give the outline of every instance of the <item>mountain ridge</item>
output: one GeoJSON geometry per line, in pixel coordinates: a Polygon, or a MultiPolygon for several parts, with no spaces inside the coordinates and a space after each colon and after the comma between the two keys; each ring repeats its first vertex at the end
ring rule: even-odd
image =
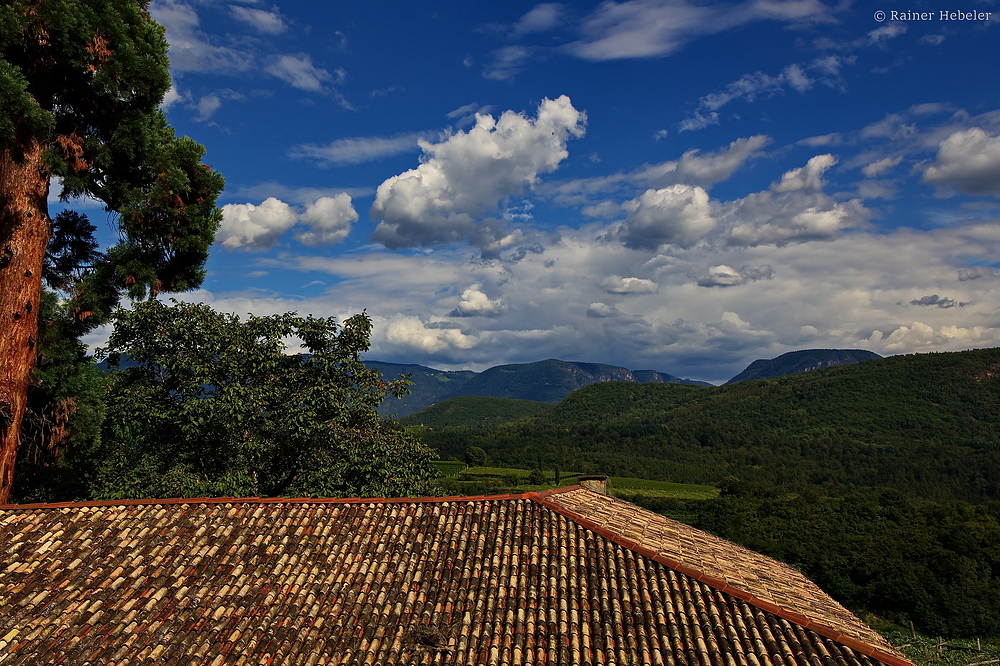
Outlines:
{"type": "MultiPolygon", "coordinates": [[[[560,360],[552,358],[529,363],[496,365],[480,372],[439,370],[417,364],[402,364],[366,359],[366,365],[376,368],[387,378],[411,373],[413,383],[410,394],[398,400],[386,400],[378,409],[383,414],[405,417],[444,400],[462,396],[480,396],[557,403],[577,389],[598,382],[666,383],[702,386],[714,386],[707,382],[682,378],[654,370],[634,370],[610,364],[560,360]]],[[[723,385],[756,379],[767,379],[883,358],[872,351],[851,349],[807,349],[788,352],[771,359],[758,359],[723,385]]]]}
{"type": "Polygon", "coordinates": [[[603,382],[669,383],[710,386],[707,382],[676,377],[667,373],[650,370],[630,370],[624,367],[607,364],[548,359],[531,363],[496,365],[478,373],[471,371],[443,371],[415,364],[401,364],[365,359],[366,366],[377,369],[387,379],[403,374],[411,374],[411,393],[403,398],[384,401],[379,408],[380,413],[404,417],[449,398],[464,396],[492,397],[557,403],[575,390],[594,383],[603,382]]]}
{"type": "MultiPolygon", "coordinates": [[[[651,369],[634,370],[611,364],[561,360],[551,358],[530,363],[500,364],[479,372],[468,370],[440,370],[420,364],[365,360],[366,366],[377,369],[386,380],[409,374],[411,381],[408,394],[399,399],[387,398],[377,408],[383,416],[405,417],[450,398],[472,396],[527,400],[555,404],[577,389],[599,382],[621,382],[647,384],[677,384],[709,387],[710,383],[676,376],[651,369]]],[[[758,359],[725,384],[754,379],[766,379],[818,369],[850,364],[882,357],[870,351],[809,349],[789,352],[773,359],[758,359]]],[[[128,367],[131,361],[123,355],[122,367],[128,367]]],[[[107,371],[107,362],[100,362],[97,366],[107,371]]]]}
{"type": "Polygon", "coordinates": [[[757,359],[741,372],[726,382],[727,384],[756,379],[769,379],[792,374],[796,374],[883,358],[882,356],[871,351],[855,349],[809,349],[788,352],[771,359],[757,359]]]}

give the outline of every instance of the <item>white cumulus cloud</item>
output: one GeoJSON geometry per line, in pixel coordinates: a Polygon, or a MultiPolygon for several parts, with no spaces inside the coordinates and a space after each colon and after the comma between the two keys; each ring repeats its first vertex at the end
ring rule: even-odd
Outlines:
{"type": "Polygon", "coordinates": [[[825,154],[812,157],[805,166],[788,171],[766,191],[752,193],[743,198],[724,204],[722,215],[730,227],[728,243],[749,246],[830,239],[845,229],[866,225],[870,213],[858,199],[840,202],[823,192],[824,183],[823,174],[838,161],[833,155],[825,154]]]}
{"type": "Polygon", "coordinates": [[[490,299],[488,295],[482,291],[482,285],[477,284],[463,291],[461,299],[456,308],[449,314],[459,317],[472,317],[476,316],[493,317],[500,315],[506,310],[502,299],[490,299]]]}
{"type": "Polygon", "coordinates": [[[764,280],[769,280],[773,278],[773,268],[769,265],[754,267],[744,265],[738,270],[724,264],[709,267],[708,274],[698,279],[697,284],[704,287],[729,287],[743,285],[753,281],[764,280]]]}
{"type": "Polygon", "coordinates": [[[385,338],[387,342],[406,351],[413,351],[425,353],[438,353],[450,350],[468,350],[474,348],[478,341],[476,337],[464,334],[461,330],[454,328],[438,328],[430,327],[419,318],[415,316],[397,316],[389,320],[385,328],[385,338]]]}
{"type": "Polygon", "coordinates": [[[601,287],[609,293],[622,294],[642,294],[655,292],[657,289],[657,284],[653,281],[648,279],[635,277],[624,277],[617,275],[612,275],[601,282],[601,287]]]}
{"type": "Polygon", "coordinates": [[[726,216],[733,224],[729,237],[729,244],[750,246],[766,244],[780,244],[833,238],[844,229],[861,226],[867,222],[868,212],[857,199],[838,203],[824,194],[808,195],[797,193],[790,195],[776,195],[769,191],[750,194],[744,198],[728,204],[726,216]]]}
{"type": "Polygon", "coordinates": [[[229,204],[222,207],[223,219],[215,238],[227,249],[250,248],[266,248],[272,246],[282,234],[293,226],[297,220],[297,216],[291,206],[271,196],[259,205],[249,204],[229,204]]]}
{"type": "Polygon", "coordinates": [[[304,245],[313,246],[329,245],[342,241],[349,233],[353,222],[357,221],[359,216],[352,204],[352,199],[347,193],[341,193],[334,197],[323,197],[307,206],[300,220],[309,226],[308,230],[296,234],[295,238],[304,245]]]}
{"type": "Polygon", "coordinates": [[[707,192],[703,188],[678,184],[656,190],[650,189],[637,198],[623,204],[628,213],[625,221],[619,226],[615,234],[627,247],[635,249],[655,249],[663,245],[672,244],[682,247],[690,247],[712,230],[716,223],[707,192]]]}
{"type": "Polygon", "coordinates": [[[941,142],[935,162],[925,168],[923,176],[926,182],[949,186],[970,194],[1000,196],[1000,137],[988,134],[980,128],[974,127],[969,129],[955,132],[941,142]]]}
{"type": "Polygon", "coordinates": [[[963,282],[985,278],[995,278],[1000,276],[1000,272],[996,269],[986,267],[976,266],[976,267],[958,270],[958,280],[963,282]]]}
{"type": "Polygon", "coordinates": [[[771,188],[776,192],[811,191],[821,191],[824,183],[822,177],[825,172],[837,163],[837,159],[833,155],[825,154],[812,157],[804,167],[791,170],[783,174],[781,180],[771,188]]]}
{"type": "Polygon", "coordinates": [[[598,318],[607,318],[614,317],[620,314],[618,310],[614,306],[608,305],[602,302],[592,302],[587,309],[587,317],[598,318]]]}
{"type": "Polygon", "coordinates": [[[575,108],[568,97],[562,96],[554,100],[544,99],[534,119],[508,110],[497,119],[489,115],[477,114],[476,125],[467,132],[460,131],[438,143],[419,141],[425,157],[418,167],[388,179],[379,186],[370,215],[379,222],[371,239],[393,249],[440,244],[464,240],[480,247],[503,245],[509,234],[495,218],[502,198],[520,193],[537,182],[540,175],[554,171],[567,155],[568,139],[583,136],[586,116],[575,108]]]}
{"type": "Polygon", "coordinates": [[[272,247],[282,234],[301,222],[308,227],[295,235],[296,241],[309,246],[330,245],[343,240],[349,232],[352,224],[359,216],[353,207],[351,197],[344,192],[332,197],[321,197],[298,211],[290,205],[274,197],[269,197],[260,204],[228,204],[222,207],[223,219],[215,239],[226,249],[252,249],[263,250],[272,247]]]}

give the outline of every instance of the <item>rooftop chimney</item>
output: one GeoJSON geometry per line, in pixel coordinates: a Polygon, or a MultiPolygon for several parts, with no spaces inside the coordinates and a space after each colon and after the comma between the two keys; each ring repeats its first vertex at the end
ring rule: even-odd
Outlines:
{"type": "Polygon", "coordinates": [[[584,488],[601,494],[608,495],[608,484],[606,475],[582,475],[578,477],[579,484],[584,488]]]}

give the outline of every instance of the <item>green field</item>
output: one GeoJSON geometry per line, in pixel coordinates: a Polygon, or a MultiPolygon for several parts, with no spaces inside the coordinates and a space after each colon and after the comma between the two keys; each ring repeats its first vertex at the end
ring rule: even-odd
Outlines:
{"type": "Polygon", "coordinates": [[[612,494],[629,496],[639,494],[657,497],[679,499],[711,499],[718,496],[718,489],[713,486],[693,484],[686,484],[625,477],[609,477],[609,489],[612,494]]]}
{"type": "Polygon", "coordinates": [[[889,641],[917,666],[923,666],[932,663],[936,666],[983,666],[1000,663],[1000,646],[995,639],[980,641],[976,639],[960,638],[932,638],[918,635],[914,636],[901,633],[882,632],[884,637],[889,641]]]}
{"type": "MultiPolygon", "coordinates": [[[[480,494],[536,491],[577,484],[579,472],[561,472],[558,484],[553,470],[544,471],[545,483],[540,485],[528,483],[528,478],[532,471],[525,469],[501,467],[468,467],[460,461],[435,461],[434,465],[438,468],[443,489],[450,494],[480,494]]],[[[718,489],[709,485],[687,484],[624,477],[609,477],[609,492],[627,498],[639,495],[650,497],[693,500],[710,499],[718,496],[718,489]]]]}

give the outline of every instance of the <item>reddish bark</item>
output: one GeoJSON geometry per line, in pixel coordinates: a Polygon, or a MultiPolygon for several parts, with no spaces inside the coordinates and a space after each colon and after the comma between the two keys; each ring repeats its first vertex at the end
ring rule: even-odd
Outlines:
{"type": "Polygon", "coordinates": [[[37,328],[44,256],[50,233],[50,222],[47,212],[47,200],[49,185],[48,169],[43,158],[43,145],[35,139],[24,143],[6,146],[0,149],[0,504],[9,502],[22,423],[26,409],[28,388],[36,358],[37,328]]]}

